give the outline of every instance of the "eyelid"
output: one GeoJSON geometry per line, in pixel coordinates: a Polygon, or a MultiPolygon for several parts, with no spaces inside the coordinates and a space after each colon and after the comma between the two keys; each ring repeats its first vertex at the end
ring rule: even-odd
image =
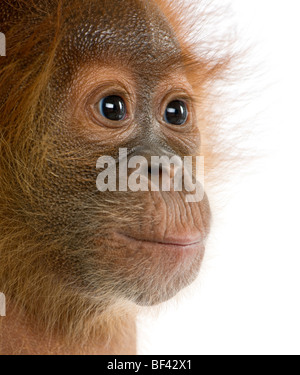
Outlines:
{"type": "Polygon", "coordinates": [[[118,90],[111,89],[100,93],[99,94],[98,96],[97,94],[94,100],[94,105],[97,106],[101,101],[107,97],[113,96],[117,96],[119,97],[125,102],[126,106],[127,107],[128,107],[127,103],[131,104],[129,105],[131,106],[133,102],[127,94],[122,91],[118,90]]]}
{"type": "Polygon", "coordinates": [[[179,87],[175,88],[175,87],[170,86],[165,90],[164,91],[164,101],[166,98],[170,98],[170,100],[185,100],[193,103],[195,100],[194,96],[192,91],[184,87],[179,87]]]}
{"type": "Polygon", "coordinates": [[[107,81],[107,82],[100,84],[93,90],[90,93],[87,97],[86,101],[88,105],[95,104],[96,104],[105,97],[114,95],[119,96],[124,100],[126,104],[128,103],[129,104],[128,108],[132,107],[133,106],[135,101],[133,93],[129,91],[128,90],[122,82],[114,81],[107,81]]]}

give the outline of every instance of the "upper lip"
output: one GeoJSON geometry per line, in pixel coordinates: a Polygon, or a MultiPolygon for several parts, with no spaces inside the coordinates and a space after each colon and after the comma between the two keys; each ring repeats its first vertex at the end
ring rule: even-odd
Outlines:
{"type": "Polygon", "coordinates": [[[177,236],[164,238],[164,239],[140,237],[137,237],[125,234],[120,234],[123,236],[136,241],[155,243],[162,245],[169,245],[185,247],[198,244],[202,242],[202,239],[200,235],[196,236],[185,236],[179,237],[177,236]]]}

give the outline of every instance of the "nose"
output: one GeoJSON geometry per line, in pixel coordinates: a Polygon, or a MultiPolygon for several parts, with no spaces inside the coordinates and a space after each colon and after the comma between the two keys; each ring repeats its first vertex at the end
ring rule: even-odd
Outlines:
{"type": "Polygon", "coordinates": [[[141,157],[141,162],[138,169],[139,173],[141,173],[144,181],[147,185],[151,186],[151,190],[156,191],[162,190],[165,191],[171,191],[175,177],[178,177],[181,182],[182,176],[182,159],[178,156],[166,150],[157,148],[154,150],[142,148],[137,148],[132,156],[137,157],[141,157]]]}

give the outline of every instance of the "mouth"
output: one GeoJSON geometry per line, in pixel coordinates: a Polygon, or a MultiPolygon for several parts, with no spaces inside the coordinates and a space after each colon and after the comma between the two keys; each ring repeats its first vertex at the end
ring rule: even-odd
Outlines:
{"type": "Polygon", "coordinates": [[[162,239],[158,239],[156,238],[152,239],[145,237],[138,237],[140,238],[135,237],[125,234],[118,233],[118,236],[122,238],[126,241],[134,245],[144,248],[163,250],[167,251],[170,250],[172,251],[197,250],[203,246],[203,240],[200,235],[190,236],[186,235],[180,236],[172,236],[162,239]]]}

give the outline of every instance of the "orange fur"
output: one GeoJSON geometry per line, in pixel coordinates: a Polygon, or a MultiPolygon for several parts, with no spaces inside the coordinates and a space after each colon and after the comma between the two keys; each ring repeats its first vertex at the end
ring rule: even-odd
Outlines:
{"type": "MultiPolygon", "coordinates": [[[[6,13],[10,6],[5,6],[1,22],[7,41],[7,57],[0,60],[0,110],[1,116],[0,145],[0,291],[6,294],[10,305],[17,315],[26,316],[28,323],[36,325],[38,331],[53,335],[59,332],[63,340],[81,340],[84,344],[93,337],[101,337],[106,343],[120,331],[124,331],[123,338],[126,343],[127,331],[126,322],[137,315],[138,309],[133,303],[116,300],[110,296],[110,290],[102,291],[109,301],[108,306],[96,300],[91,300],[57,282],[57,275],[53,272],[45,273],[45,251],[54,258],[61,251],[62,245],[72,240],[73,232],[66,233],[63,239],[51,239],[51,231],[40,229],[39,220],[46,217],[48,211],[37,204],[47,197],[47,190],[41,191],[41,187],[46,188],[48,178],[45,174],[49,160],[67,166],[70,161],[88,162],[79,152],[74,154],[69,150],[61,154],[54,152],[56,146],[47,130],[50,124],[55,125],[55,121],[49,117],[49,108],[53,91],[49,84],[58,69],[56,62],[68,25],[68,20],[75,10],[81,15],[82,1],[72,2],[72,8],[63,0],[56,0],[44,7],[32,0],[6,1],[6,4],[11,5],[10,12],[6,13]],[[36,192],[38,188],[41,195],[37,199],[36,192]]],[[[221,80],[231,68],[233,55],[229,52],[219,56],[216,50],[212,53],[202,54],[197,53],[195,41],[187,41],[188,30],[179,16],[184,9],[171,2],[156,0],[155,1],[172,27],[181,47],[184,68],[189,81],[194,89],[198,112],[198,121],[202,137],[202,153],[205,157],[208,176],[218,174],[219,168],[227,158],[222,148],[214,146],[221,144],[218,125],[210,104],[217,98],[211,90],[215,82],[221,80]]],[[[201,16],[202,23],[214,16],[204,9],[201,16]]],[[[136,215],[142,210],[138,209],[128,220],[137,220],[136,215]]],[[[110,212],[107,217],[113,217],[117,212],[110,212]]],[[[54,265],[61,266],[59,257],[54,265]]]]}

